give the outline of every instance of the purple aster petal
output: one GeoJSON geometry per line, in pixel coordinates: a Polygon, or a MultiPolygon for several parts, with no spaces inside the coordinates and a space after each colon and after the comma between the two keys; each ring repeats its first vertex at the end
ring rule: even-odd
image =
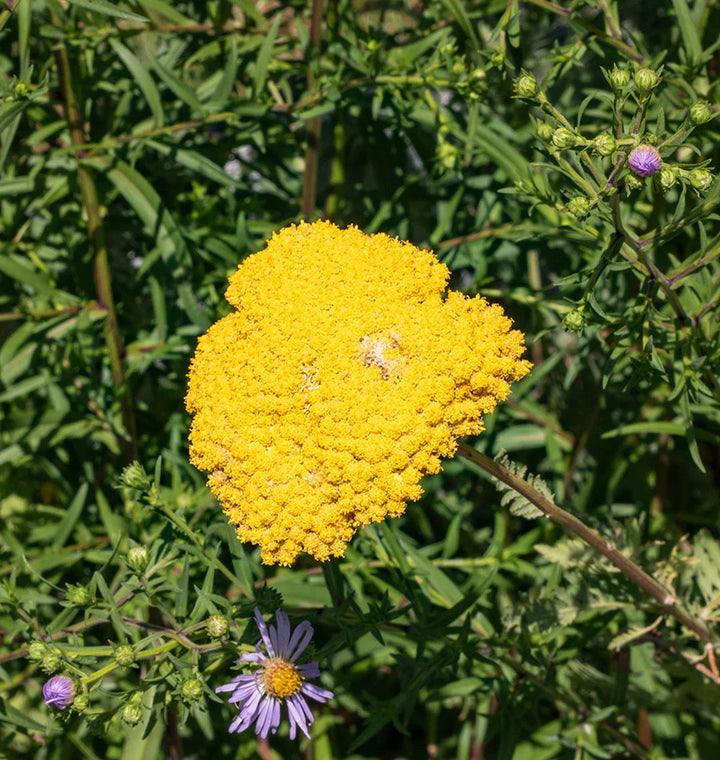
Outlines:
{"type": "Polygon", "coordinates": [[[303,621],[297,627],[291,636],[285,656],[292,662],[302,653],[311,641],[313,634],[313,629],[309,622],[303,621]]]}
{"type": "Polygon", "coordinates": [[[48,707],[53,707],[59,710],[63,710],[70,705],[74,698],[75,691],[73,682],[67,676],[54,676],[44,683],[42,690],[45,703],[48,707]]]}
{"type": "Polygon", "coordinates": [[[277,626],[277,642],[278,646],[276,651],[279,656],[286,657],[291,632],[291,628],[288,616],[284,611],[279,610],[276,612],[277,626]]]}
{"type": "Polygon", "coordinates": [[[275,708],[277,701],[274,697],[266,696],[260,706],[256,723],[255,733],[262,738],[266,738],[273,727],[273,718],[276,713],[279,720],[279,709],[276,711],[275,708]]]}
{"type": "Polygon", "coordinates": [[[228,700],[230,704],[235,704],[239,702],[245,702],[256,692],[260,693],[256,683],[254,681],[238,687],[233,694],[228,700]]]}
{"type": "Polygon", "coordinates": [[[308,727],[313,724],[313,717],[304,699],[296,693],[287,699],[288,714],[292,725],[297,725],[306,737],[310,738],[308,727]],[[306,716],[309,712],[309,717],[306,721],[306,716]]]}
{"type": "Polygon", "coordinates": [[[319,667],[317,661],[312,661],[312,662],[300,665],[297,666],[297,672],[305,678],[316,678],[320,676],[320,672],[319,667]]]}
{"type": "Polygon", "coordinates": [[[253,680],[255,676],[249,675],[239,675],[232,679],[230,683],[219,686],[215,690],[216,693],[231,691],[235,691],[238,687],[248,682],[248,680],[253,680]]]}
{"type": "Polygon", "coordinates": [[[631,152],[628,159],[628,164],[634,173],[642,177],[649,177],[661,168],[662,162],[659,152],[652,145],[640,145],[631,152]]]}
{"type": "Polygon", "coordinates": [[[308,696],[317,701],[324,703],[334,696],[333,692],[325,689],[314,684],[303,683],[300,689],[301,693],[308,696]]]}
{"type": "Polygon", "coordinates": [[[276,653],[271,642],[267,626],[258,608],[256,607],[254,616],[264,644],[268,653],[271,657],[276,656],[276,653]]]}
{"type": "Polygon", "coordinates": [[[244,662],[265,663],[267,659],[262,652],[256,651],[257,652],[243,654],[237,662],[244,662]]]}

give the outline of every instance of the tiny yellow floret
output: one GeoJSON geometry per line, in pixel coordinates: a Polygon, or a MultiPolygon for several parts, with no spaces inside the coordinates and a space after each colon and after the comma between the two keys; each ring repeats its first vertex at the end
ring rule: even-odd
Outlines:
{"type": "Polygon", "coordinates": [[[282,699],[291,696],[299,691],[302,685],[303,679],[294,664],[281,658],[273,658],[265,666],[262,673],[262,682],[265,692],[276,698],[282,699]]]}
{"type": "Polygon", "coordinates": [[[450,271],[430,252],[380,233],[369,236],[352,226],[346,229],[321,221],[294,225],[275,234],[264,250],[247,258],[231,277],[226,297],[235,310],[212,326],[200,339],[189,372],[187,407],[194,417],[189,439],[192,464],[209,473],[208,482],[241,540],[261,545],[263,562],[290,565],[302,551],[322,561],[344,554],[346,545],[360,526],[403,514],[407,502],[421,497],[420,477],[440,470],[440,458],[453,455],[459,437],[482,432],[483,418],[510,394],[510,383],[525,376],[532,365],[523,359],[524,338],[498,306],[445,289],[450,271]]]}

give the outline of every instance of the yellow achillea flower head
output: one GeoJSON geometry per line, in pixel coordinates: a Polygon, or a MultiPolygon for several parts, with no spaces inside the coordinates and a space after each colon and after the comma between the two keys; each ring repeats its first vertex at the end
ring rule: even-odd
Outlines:
{"type": "Polygon", "coordinates": [[[194,416],[190,437],[192,464],[209,473],[208,482],[241,540],[261,545],[263,562],[290,565],[302,550],[322,561],[342,554],[358,527],[404,513],[406,502],[421,497],[420,477],[440,470],[440,458],[454,454],[458,437],[482,432],[484,416],[509,395],[510,383],[528,374],[531,364],[521,359],[525,339],[498,305],[445,290],[450,272],[429,252],[383,234],[367,236],[355,227],[343,229],[322,221],[289,227],[274,235],[264,250],[247,258],[231,277],[226,297],[236,310],[212,326],[200,339],[190,369],[186,406],[194,416]]]}

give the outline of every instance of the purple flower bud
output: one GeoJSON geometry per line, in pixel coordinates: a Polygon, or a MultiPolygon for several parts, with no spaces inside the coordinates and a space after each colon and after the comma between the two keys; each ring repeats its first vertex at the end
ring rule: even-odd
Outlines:
{"type": "Polygon", "coordinates": [[[59,710],[63,710],[71,704],[73,700],[75,692],[74,685],[70,678],[63,676],[54,676],[47,681],[43,686],[43,695],[45,703],[48,707],[54,707],[59,710]]]}
{"type": "Polygon", "coordinates": [[[653,146],[645,144],[637,147],[631,152],[628,160],[628,164],[633,172],[639,176],[644,177],[649,177],[661,168],[662,161],[659,153],[653,146]]]}

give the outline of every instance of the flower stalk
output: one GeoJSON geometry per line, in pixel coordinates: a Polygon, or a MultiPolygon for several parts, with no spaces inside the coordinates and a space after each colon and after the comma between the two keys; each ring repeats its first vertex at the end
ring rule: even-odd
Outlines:
{"type": "Polygon", "coordinates": [[[675,595],[631,560],[626,557],[609,541],[576,517],[559,507],[522,479],[497,462],[466,444],[461,442],[458,446],[457,453],[478,466],[519,493],[540,509],[546,517],[582,540],[604,556],[632,582],[656,600],[664,611],[690,630],[700,639],[715,648],[720,644],[715,634],[701,621],[695,618],[677,602],[675,595]]]}
{"type": "MultiPolygon", "coordinates": [[[[85,154],[81,149],[78,153],[77,175],[86,214],[89,243],[93,258],[93,265],[98,307],[105,310],[104,333],[110,361],[113,383],[120,396],[122,419],[127,435],[121,442],[123,460],[126,464],[138,458],[132,398],[129,387],[124,380],[124,358],[125,349],[119,327],[112,290],[111,274],[99,201],[94,180],[82,161],[85,154]]],[[[63,108],[73,144],[80,147],[85,143],[82,114],[73,88],[70,63],[66,47],[60,44],[55,54],[60,90],[62,94],[63,108]]]]}

